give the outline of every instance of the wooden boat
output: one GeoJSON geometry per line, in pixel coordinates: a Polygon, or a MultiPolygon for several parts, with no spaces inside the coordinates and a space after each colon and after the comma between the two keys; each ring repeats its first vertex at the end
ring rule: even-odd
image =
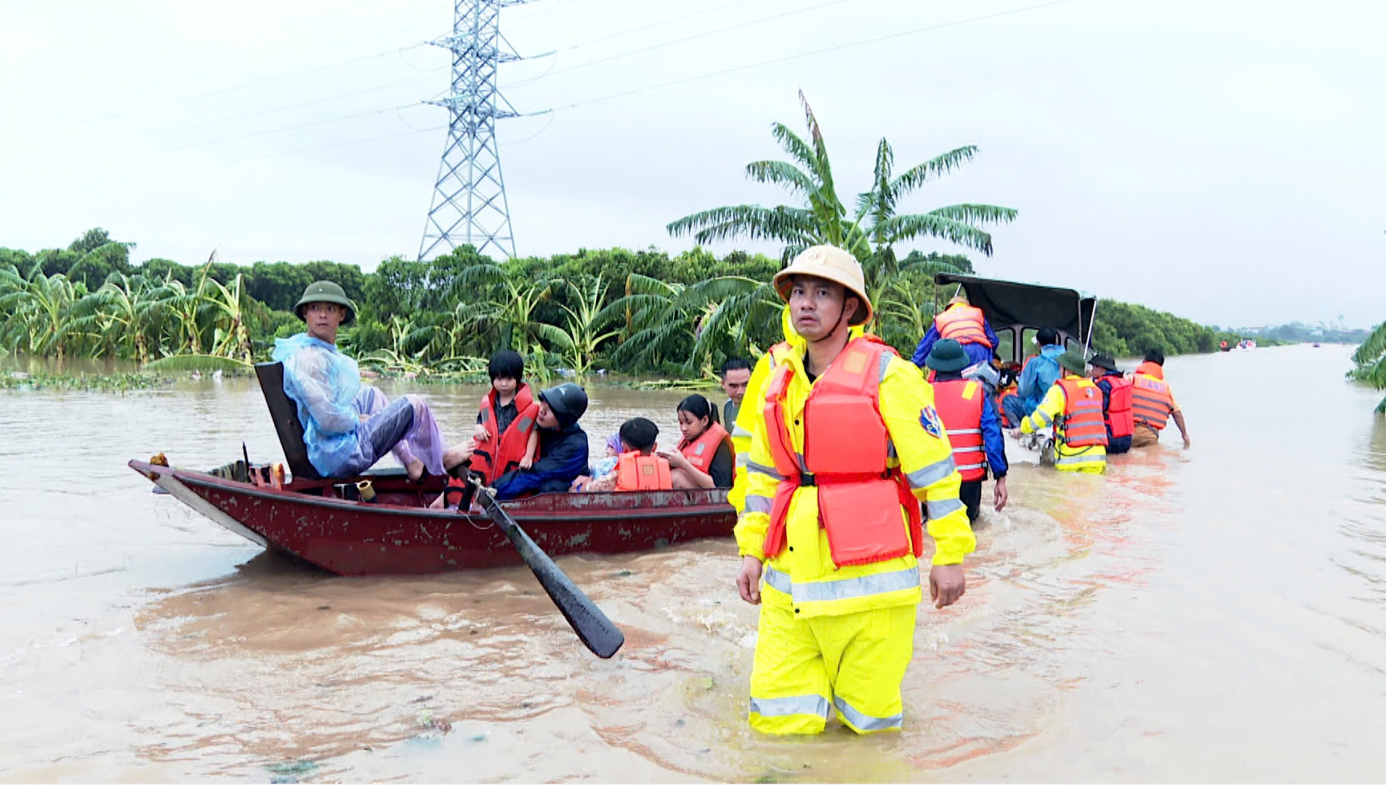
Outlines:
{"type": "MultiPolygon", "coordinates": [[[[513,546],[486,515],[427,509],[427,505],[444,489],[444,478],[430,477],[422,485],[411,482],[400,468],[349,478],[322,479],[309,463],[296,410],[282,390],[282,365],[270,363],[257,366],[257,373],[293,478],[281,486],[131,460],[129,466],[200,514],[263,547],[284,551],[330,572],[345,575],[413,574],[504,566],[521,562],[513,546]],[[363,501],[356,482],[370,480],[375,500],[363,501]]],[[[611,554],[649,550],[701,538],[731,536],[736,517],[723,489],[541,495],[504,504],[512,516],[551,557],[582,552],[611,554]]]]}

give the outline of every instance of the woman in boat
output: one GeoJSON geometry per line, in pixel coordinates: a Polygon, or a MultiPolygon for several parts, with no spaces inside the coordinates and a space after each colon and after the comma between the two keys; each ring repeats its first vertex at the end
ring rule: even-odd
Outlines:
{"type": "Polygon", "coordinates": [[[390,402],[379,389],[362,385],[358,363],[341,353],[336,346],[337,330],[353,320],[357,309],[339,285],[324,280],[308,285],[295,308],[295,314],[306,323],[306,332],[276,341],[272,357],[284,365],[284,393],[296,403],[298,416],[304,427],[304,440],[312,466],[324,477],[355,477],[374,465],[388,450],[405,466],[411,480],[420,481],[426,472],[439,476],[460,458],[445,455],[444,439],[425,401],[410,394],[390,402]]]}
{"type": "Polygon", "coordinates": [[[657,454],[667,460],[672,468],[672,480],[674,488],[731,488],[734,482],[735,454],[730,435],[718,421],[717,411],[704,395],[694,394],[684,399],[677,407],[678,422],[683,438],[675,451],[661,450],[657,454]]]}

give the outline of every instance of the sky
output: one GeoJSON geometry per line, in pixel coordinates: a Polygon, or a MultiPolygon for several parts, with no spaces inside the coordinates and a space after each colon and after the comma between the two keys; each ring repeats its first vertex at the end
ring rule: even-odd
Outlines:
{"type": "MultiPolygon", "coordinates": [[[[544,255],[615,246],[683,251],[694,241],[668,236],[666,223],[726,203],[786,203],[790,195],[744,177],[749,161],[784,157],[769,131],[776,121],[802,132],[801,89],[823,127],[840,193],[849,203],[868,186],[878,140],[889,138],[899,170],[965,144],[979,146],[975,160],[908,197],[900,211],[921,212],[962,201],[1017,208],[1017,221],[993,228],[995,255],[969,254],[982,275],[1067,286],[1228,327],[1299,321],[1369,327],[1386,317],[1386,50],[1386,3],[1044,0],[544,0],[503,10],[501,32],[521,55],[546,55],[501,66],[501,90],[522,116],[499,123],[502,163],[518,254],[544,255]]],[[[383,257],[417,255],[445,137],[448,110],[421,103],[448,90],[450,54],[426,43],[451,32],[453,4],[444,0],[293,0],[69,2],[0,2],[0,246],[35,250],[66,245],[95,225],[137,245],[132,257],[236,262],[335,260],[372,269],[383,257]]],[[[779,254],[774,246],[732,240],[708,247],[719,255],[738,248],[779,254]]],[[[896,249],[958,252],[946,242],[925,239],[896,249]]]]}

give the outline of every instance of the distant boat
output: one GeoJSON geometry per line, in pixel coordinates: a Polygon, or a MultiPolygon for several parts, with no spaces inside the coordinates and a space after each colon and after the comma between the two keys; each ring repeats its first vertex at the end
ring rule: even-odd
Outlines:
{"type": "Polygon", "coordinates": [[[1313,348],[1320,348],[1320,344],[1319,342],[1315,342],[1312,344],[1313,348]]]}

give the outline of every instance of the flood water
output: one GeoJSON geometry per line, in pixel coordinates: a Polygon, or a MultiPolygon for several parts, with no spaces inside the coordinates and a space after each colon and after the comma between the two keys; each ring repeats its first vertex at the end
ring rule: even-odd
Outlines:
{"type": "MultiPolygon", "coordinates": [[[[1386,423],[1371,412],[1380,395],[1344,382],[1348,347],[1288,347],[1170,359],[1166,373],[1190,422],[1193,450],[1179,451],[1175,432],[1156,450],[1114,458],[1106,476],[1072,476],[1025,464],[1013,467],[1009,509],[984,512],[962,602],[942,612],[921,605],[902,734],[859,738],[833,725],[822,738],[783,741],[755,736],[743,718],[757,611],[735,598],[736,552],[729,538],[629,556],[563,558],[559,563],[625,631],[628,643],[614,659],[602,662],[584,650],[525,568],[418,578],[338,579],[271,555],[161,495],[124,463],[163,451],[176,466],[211,467],[239,457],[243,439],[253,461],[281,456],[263,402],[251,380],[201,381],[135,393],[0,392],[0,566],[0,780],[483,781],[777,781],[1090,780],[1380,781],[1386,769],[1386,423]]],[[[642,413],[659,423],[663,443],[675,442],[674,394],[596,388],[588,419],[595,448],[624,418],[642,413]]],[[[479,388],[424,388],[446,430],[463,435],[473,420],[479,388]]]]}

